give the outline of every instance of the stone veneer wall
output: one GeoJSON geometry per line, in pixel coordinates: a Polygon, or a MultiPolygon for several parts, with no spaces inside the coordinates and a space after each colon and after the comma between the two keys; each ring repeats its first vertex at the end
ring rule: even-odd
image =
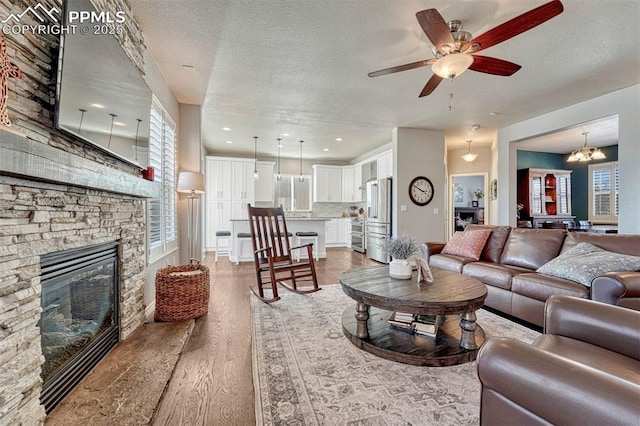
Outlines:
{"type": "MultiPolygon", "coordinates": [[[[32,425],[44,423],[45,413],[39,401],[41,388],[40,369],[43,359],[37,323],[40,317],[40,254],[111,241],[120,241],[120,285],[121,337],[125,337],[144,322],[143,294],[146,262],[145,200],[129,196],[64,185],[39,182],[2,175],[0,169],[0,425],[32,425]]],[[[140,177],[140,170],[57,130],[54,125],[55,95],[59,36],[26,34],[5,34],[8,56],[25,74],[23,79],[8,79],[8,112],[14,127],[24,133],[32,144],[42,143],[140,177]]],[[[142,70],[142,35],[125,0],[94,0],[100,9],[123,10],[127,15],[127,33],[119,40],[133,61],[142,70]]],[[[39,3],[48,8],[55,6],[61,11],[61,0],[0,0],[0,19],[39,3]]],[[[22,23],[37,25],[31,15],[24,15],[22,23]]]]}

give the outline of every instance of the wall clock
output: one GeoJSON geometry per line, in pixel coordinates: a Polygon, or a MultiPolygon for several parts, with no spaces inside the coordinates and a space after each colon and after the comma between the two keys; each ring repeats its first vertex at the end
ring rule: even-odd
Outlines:
{"type": "Polygon", "coordinates": [[[434,188],[432,182],[427,178],[423,176],[419,176],[414,178],[411,182],[409,186],[409,194],[411,201],[415,204],[420,206],[424,206],[431,202],[433,198],[434,194],[434,188]]]}

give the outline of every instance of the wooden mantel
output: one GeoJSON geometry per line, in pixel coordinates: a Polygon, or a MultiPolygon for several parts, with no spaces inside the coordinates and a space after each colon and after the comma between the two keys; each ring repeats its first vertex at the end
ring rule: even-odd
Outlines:
{"type": "Polygon", "coordinates": [[[107,166],[103,165],[42,143],[34,141],[24,137],[0,130],[0,175],[6,175],[35,180],[100,190],[143,198],[159,198],[161,193],[161,185],[107,166]]]}

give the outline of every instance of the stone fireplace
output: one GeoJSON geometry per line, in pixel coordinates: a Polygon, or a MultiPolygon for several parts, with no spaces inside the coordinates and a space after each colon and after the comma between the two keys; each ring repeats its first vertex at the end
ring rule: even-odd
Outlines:
{"type": "MultiPolygon", "coordinates": [[[[115,320],[116,329],[108,332],[123,340],[143,323],[145,318],[144,291],[146,261],[146,226],[145,199],[160,197],[160,184],[141,179],[141,170],[56,129],[54,124],[59,37],[53,33],[23,36],[7,34],[5,38],[9,59],[24,72],[23,79],[9,79],[7,107],[12,126],[22,136],[0,129],[0,367],[2,371],[0,383],[0,424],[36,425],[44,423],[46,412],[40,398],[43,389],[42,368],[48,369],[41,339],[41,315],[54,314],[60,323],[52,326],[64,330],[70,316],[79,320],[71,328],[83,325],[88,333],[94,326],[79,310],[78,301],[41,301],[43,277],[48,267],[40,263],[52,254],[73,251],[87,251],[98,245],[114,246],[118,255],[112,267],[116,281],[113,291],[114,311],[102,314],[115,320]]],[[[92,0],[100,10],[126,11],[126,30],[118,39],[132,61],[143,72],[144,67],[142,34],[126,0],[92,0]]],[[[36,4],[28,0],[0,0],[0,16],[18,13],[36,4]]],[[[48,10],[54,7],[61,11],[62,0],[40,0],[39,4],[48,10]]],[[[25,14],[20,22],[31,25],[40,24],[33,15],[25,14]]],[[[104,269],[94,281],[102,281],[104,269]]],[[[82,291],[74,289],[77,297],[82,291]]]]}
{"type": "Polygon", "coordinates": [[[41,261],[62,251],[90,251],[98,244],[116,246],[117,258],[113,265],[117,279],[115,292],[118,314],[117,338],[124,339],[145,321],[144,291],[146,259],[146,231],[145,198],[159,197],[159,185],[141,178],[22,137],[0,131],[0,363],[3,369],[3,379],[0,383],[0,424],[40,424],[45,419],[45,409],[40,400],[43,382],[41,372],[45,362],[39,324],[45,309],[66,309],[48,301],[41,303],[43,271],[46,279],[47,266],[43,269],[41,261]]]}
{"type": "Polygon", "coordinates": [[[43,383],[40,399],[48,414],[79,382],[119,341],[119,313],[118,292],[119,288],[118,265],[118,243],[114,242],[60,251],[41,256],[41,315],[39,323],[42,350],[45,359],[41,369],[41,376],[43,383]]]}

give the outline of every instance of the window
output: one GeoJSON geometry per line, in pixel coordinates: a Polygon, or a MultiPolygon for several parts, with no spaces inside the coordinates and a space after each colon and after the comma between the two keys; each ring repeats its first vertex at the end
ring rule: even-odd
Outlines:
{"type": "Polygon", "coordinates": [[[619,193],[619,179],[618,162],[597,163],[589,166],[589,220],[595,223],[617,223],[618,219],[619,193]]]}
{"type": "Polygon", "coordinates": [[[275,190],[275,206],[282,205],[285,211],[311,211],[311,176],[305,174],[303,182],[299,180],[299,175],[282,175],[282,181],[276,181],[275,190]]]}
{"type": "Polygon", "coordinates": [[[149,258],[154,259],[177,247],[176,198],[175,190],[176,180],[176,124],[154,97],[150,117],[149,156],[149,165],[155,169],[155,181],[160,182],[162,186],[160,199],[153,199],[148,202],[148,218],[149,258]]]}

